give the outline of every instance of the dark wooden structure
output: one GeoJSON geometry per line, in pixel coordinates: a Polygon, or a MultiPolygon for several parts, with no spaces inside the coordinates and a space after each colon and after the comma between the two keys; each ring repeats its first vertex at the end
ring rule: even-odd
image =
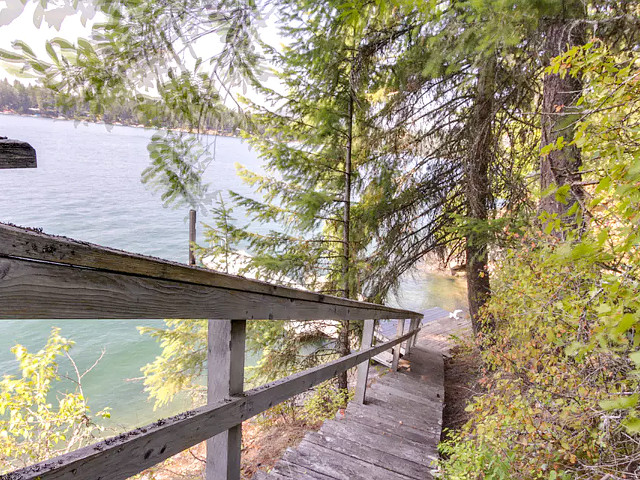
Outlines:
{"type": "Polygon", "coordinates": [[[17,140],[9,139],[5,137],[0,137],[0,169],[29,168],[36,168],[37,164],[36,151],[29,143],[17,140]]]}

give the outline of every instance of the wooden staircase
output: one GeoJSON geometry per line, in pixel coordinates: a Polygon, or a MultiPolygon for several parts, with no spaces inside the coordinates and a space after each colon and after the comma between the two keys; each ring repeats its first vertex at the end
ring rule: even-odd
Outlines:
{"type": "Polygon", "coordinates": [[[364,405],[353,402],[336,419],[325,422],[319,431],[307,434],[297,448],[288,450],[270,473],[259,472],[253,479],[260,480],[369,480],[432,479],[433,462],[438,458],[437,446],[440,441],[444,395],[444,373],[442,352],[431,347],[429,340],[419,337],[418,344],[412,348],[398,372],[390,372],[372,380],[364,405]]]}

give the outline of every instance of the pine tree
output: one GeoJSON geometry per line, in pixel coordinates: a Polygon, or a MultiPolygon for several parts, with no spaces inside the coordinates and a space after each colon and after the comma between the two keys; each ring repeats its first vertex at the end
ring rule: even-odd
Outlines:
{"type": "MultiPolygon", "coordinates": [[[[285,92],[264,88],[260,89],[270,107],[251,104],[253,117],[264,134],[249,136],[265,163],[267,175],[262,176],[240,169],[243,179],[264,197],[262,201],[236,195],[236,199],[257,221],[278,223],[287,227],[284,232],[275,231],[263,236],[248,234],[255,267],[266,279],[280,281],[287,279],[291,284],[312,290],[357,299],[362,295],[361,280],[366,263],[366,251],[373,240],[367,236],[371,213],[361,213],[372,205],[364,205],[378,187],[375,156],[371,152],[368,141],[371,130],[369,122],[370,107],[367,96],[371,85],[373,60],[382,44],[373,35],[387,18],[387,9],[360,3],[345,11],[343,4],[335,2],[288,2],[282,18],[282,33],[292,40],[282,52],[271,51],[285,92]]],[[[340,324],[337,349],[341,356],[350,352],[349,321],[340,324]]],[[[339,388],[346,389],[346,374],[339,379],[339,388]]]]}

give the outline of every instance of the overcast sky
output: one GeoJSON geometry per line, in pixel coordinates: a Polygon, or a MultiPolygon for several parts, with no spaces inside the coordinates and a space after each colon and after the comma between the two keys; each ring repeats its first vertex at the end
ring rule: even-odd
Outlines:
{"type": "MultiPolygon", "coordinates": [[[[0,48],[12,50],[11,43],[16,40],[23,40],[32,48],[38,57],[49,59],[44,46],[47,41],[59,36],[73,42],[80,37],[89,38],[92,23],[100,20],[98,16],[94,16],[90,8],[91,2],[86,0],[79,2],[84,8],[83,15],[87,21],[85,25],[81,24],[81,14],[69,14],[75,11],[69,7],[43,13],[38,8],[36,3],[29,2],[22,12],[22,0],[0,0],[0,48]]],[[[283,40],[278,34],[276,26],[276,16],[267,12],[265,26],[261,28],[260,34],[262,40],[276,47],[281,44],[283,40]]],[[[0,79],[13,80],[17,78],[0,66],[0,79]]],[[[212,35],[201,41],[207,43],[207,50],[211,49],[211,42],[218,42],[212,35]]],[[[277,88],[279,82],[271,77],[267,82],[268,87],[277,88]]],[[[246,96],[253,97],[259,101],[251,92],[245,92],[246,96]]],[[[29,82],[21,78],[21,82],[29,82]]]]}

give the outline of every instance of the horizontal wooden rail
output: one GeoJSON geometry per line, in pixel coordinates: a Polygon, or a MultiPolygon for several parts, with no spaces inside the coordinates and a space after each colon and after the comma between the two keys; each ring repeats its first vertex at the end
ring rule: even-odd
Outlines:
{"type": "Polygon", "coordinates": [[[318,319],[355,319],[422,318],[419,313],[279,286],[213,271],[115,250],[6,224],[0,224],[0,319],[63,318],[101,319],[118,318],[224,318],[313,320],[318,319]]]}
{"type": "Polygon", "coordinates": [[[190,447],[229,429],[283,401],[339,374],[408,339],[420,330],[415,329],[386,343],[357,352],[319,366],[245,392],[242,396],[238,396],[187,412],[117,436],[9,474],[6,480],[24,480],[29,479],[54,480],[78,479],[89,480],[106,479],[115,480],[128,478],[190,447]]]}

